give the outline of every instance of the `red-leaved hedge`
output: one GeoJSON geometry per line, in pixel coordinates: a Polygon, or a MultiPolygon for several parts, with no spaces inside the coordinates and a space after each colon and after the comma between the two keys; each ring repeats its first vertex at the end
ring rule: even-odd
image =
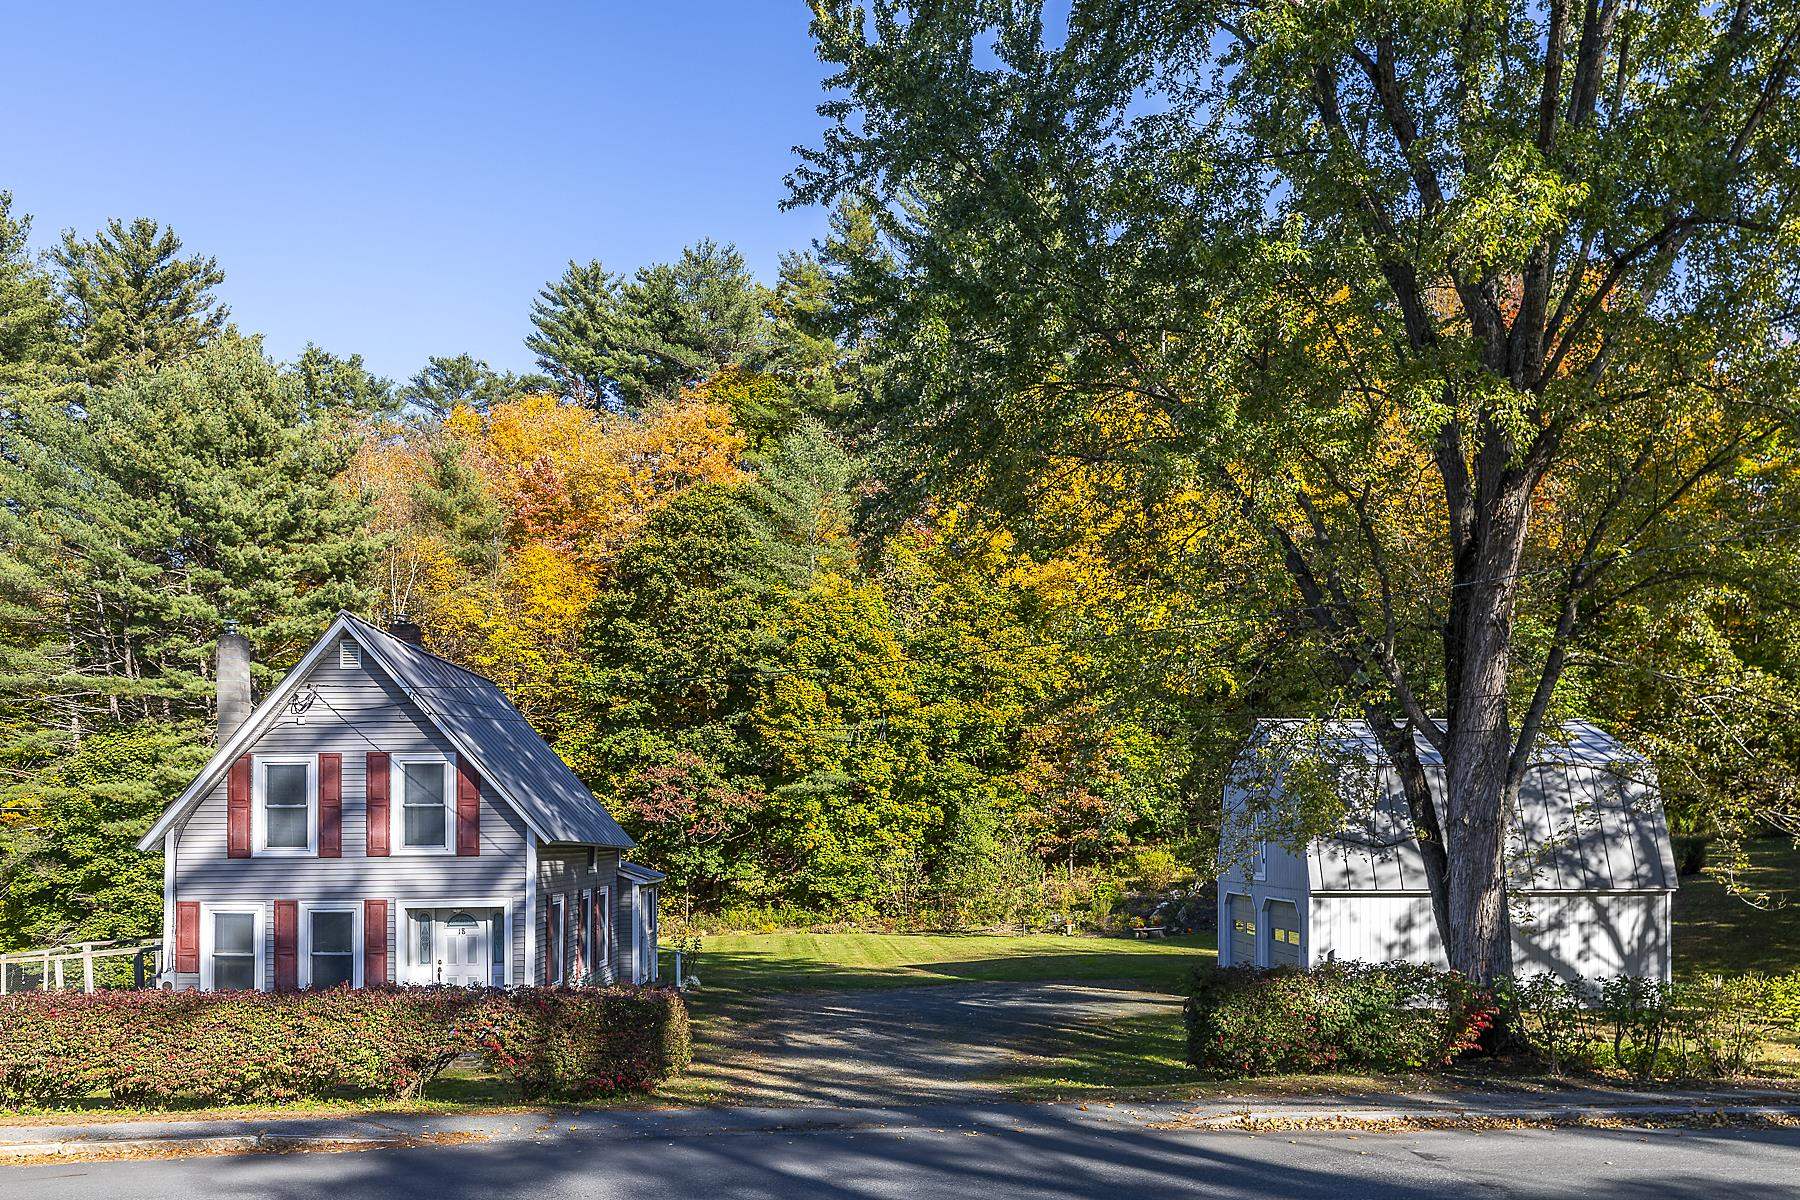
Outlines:
{"type": "Polygon", "coordinates": [[[91,994],[33,992],[0,997],[0,1105],[50,1104],[104,1092],[117,1101],[145,1106],[285,1100],[358,1095],[416,1096],[452,1059],[477,1054],[528,1098],[586,1098],[622,1091],[647,1091],[689,1064],[690,1044],[686,1006],[674,990],[629,988],[482,990],[424,987],[286,993],[126,991],[91,994]]]}

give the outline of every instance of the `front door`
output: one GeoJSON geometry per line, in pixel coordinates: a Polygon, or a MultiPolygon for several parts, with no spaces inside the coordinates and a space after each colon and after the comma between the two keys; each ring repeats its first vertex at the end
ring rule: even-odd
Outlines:
{"type": "Polygon", "coordinates": [[[449,915],[440,925],[440,937],[436,939],[438,952],[433,974],[436,981],[446,984],[465,986],[486,986],[489,981],[489,953],[487,924],[464,911],[458,911],[449,915]]]}

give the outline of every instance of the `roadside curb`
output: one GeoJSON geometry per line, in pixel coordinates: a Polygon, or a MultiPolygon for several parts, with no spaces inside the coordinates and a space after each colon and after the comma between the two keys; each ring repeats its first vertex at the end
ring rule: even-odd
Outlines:
{"type": "Polygon", "coordinates": [[[1775,1105],[1759,1104],[1535,1105],[1447,1110],[1425,1110],[1407,1108],[1279,1110],[1241,1110],[1229,1113],[1199,1114],[1155,1124],[1157,1128],[1255,1131],[1363,1129],[1373,1131],[1478,1128],[1500,1125],[1536,1124],[1629,1123],[1634,1121],[1673,1122],[1711,1119],[1762,1121],[1800,1120],[1800,1103],[1775,1105]]]}
{"type": "Polygon", "coordinates": [[[46,1159],[156,1158],[260,1153],[335,1152],[406,1148],[438,1144],[457,1144],[488,1140],[486,1134],[326,1135],[300,1135],[261,1132],[241,1134],[215,1135],[176,1134],[138,1138],[81,1138],[68,1140],[0,1143],[0,1164],[14,1164],[46,1159]]]}
{"type": "Polygon", "coordinates": [[[1194,1105],[1182,1102],[891,1106],[880,1108],[680,1109],[609,1113],[554,1112],[424,1119],[419,1121],[306,1119],[218,1133],[194,1126],[141,1133],[124,1127],[38,1128],[36,1137],[0,1129],[0,1166],[55,1162],[261,1154],[352,1152],[491,1142],[559,1140],[570,1137],[683,1140],[697,1137],[891,1131],[956,1128],[975,1133],[1019,1133],[1038,1121],[1170,1131],[1279,1132],[1474,1130],[1542,1126],[1673,1125],[1706,1122],[1800,1124],[1800,1097],[1719,1097],[1693,1096],[1634,1103],[1600,1099],[1479,1104],[1194,1105]]]}

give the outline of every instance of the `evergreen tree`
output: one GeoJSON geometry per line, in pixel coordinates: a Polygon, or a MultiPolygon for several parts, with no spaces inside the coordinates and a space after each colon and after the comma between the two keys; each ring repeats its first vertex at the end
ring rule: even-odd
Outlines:
{"type": "Polygon", "coordinates": [[[609,275],[598,262],[570,263],[562,276],[542,289],[532,312],[534,332],[526,341],[539,363],[572,400],[635,410],[694,386],[728,365],[758,363],[766,344],[765,290],[754,280],[737,248],[705,240],[684,249],[678,261],[642,267],[628,280],[609,275]]]}
{"type": "Polygon", "coordinates": [[[337,356],[309,342],[289,369],[299,385],[303,404],[311,411],[330,412],[360,416],[389,414],[395,405],[395,387],[391,380],[370,373],[365,366],[361,355],[337,356]]]}
{"type": "Polygon", "coordinates": [[[535,355],[539,367],[554,381],[561,394],[573,401],[593,407],[617,407],[622,401],[615,380],[629,371],[619,360],[620,350],[627,342],[617,282],[596,259],[584,265],[571,260],[561,277],[545,285],[532,306],[531,319],[535,331],[526,338],[526,345],[535,355]]]}
{"type": "Polygon", "coordinates": [[[443,420],[457,405],[484,411],[497,404],[529,394],[551,390],[553,384],[542,376],[522,376],[494,369],[486,362],[465,354],[454,356],[433,356],[399,391],[398,398],[414,415],[430,420],[443,420]]]}
{"type": "Polygon", "coordinates": [[[173,231],[145,217],[128,223],[115,219],[88,240],[66,230],[52,257],[60,269],[66,321],[78,361],[87,379],[96,383],[108,383],[129,367],[147,368],[180,359],[210,342],[225,329],[229,311],[212,292],[225,278],[214,258],[197,255],[181,257],[182,243],[173,231]]]}
{"type": "Polygon", "coordinates": [[[0,751],[0,878],[30,903],[0,909],[0,944],[87,930],[96,898],[83,881],[123,870],[95,865],[133,860],[130,847],[193,763],[212,720],[212,651],[225,619],[237,620],[251,640],[262,681],[293,662],[339,607],[363,608],[371,598],[363,584],[376,547],[366,530],[366,505],[338,482],[355,447],[343,412],[270,363],[255,342],[226,334],[183,360],[90,392],[78,406],[34,400],[0,436],[0,579],[7,660],[0,751]],[[104,822],[106,838],[90,842],[94,821],[104,822]]]}
{"type": "Polygon", "coordinates": [[[0,189],[0,421],[11,407],[6,397],[22,388],[41,387],[50,382],[65,351],[59,321],[60,313],[52,280],[34,259],[28,248],[31,218],[24,214],[14,215],[12,193],[0,189]]]}

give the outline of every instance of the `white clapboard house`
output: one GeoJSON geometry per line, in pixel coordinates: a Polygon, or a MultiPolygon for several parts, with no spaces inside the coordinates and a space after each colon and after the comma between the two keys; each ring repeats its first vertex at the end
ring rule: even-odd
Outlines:
{"type": "Polygon", "coordinates": [[[278,990],[397,983],[497,986],[656,981],[658,873],[622,859],[633,843],[606,810],[491,681],[428,651],[419,627],[403,620],[384,630],[342,612],[294,668],[252,708],[248,642],[231,630],[220,640],[218,747],[208,763],[139,844],[165,853],[164,984],[177,988],[278,990]]]}

